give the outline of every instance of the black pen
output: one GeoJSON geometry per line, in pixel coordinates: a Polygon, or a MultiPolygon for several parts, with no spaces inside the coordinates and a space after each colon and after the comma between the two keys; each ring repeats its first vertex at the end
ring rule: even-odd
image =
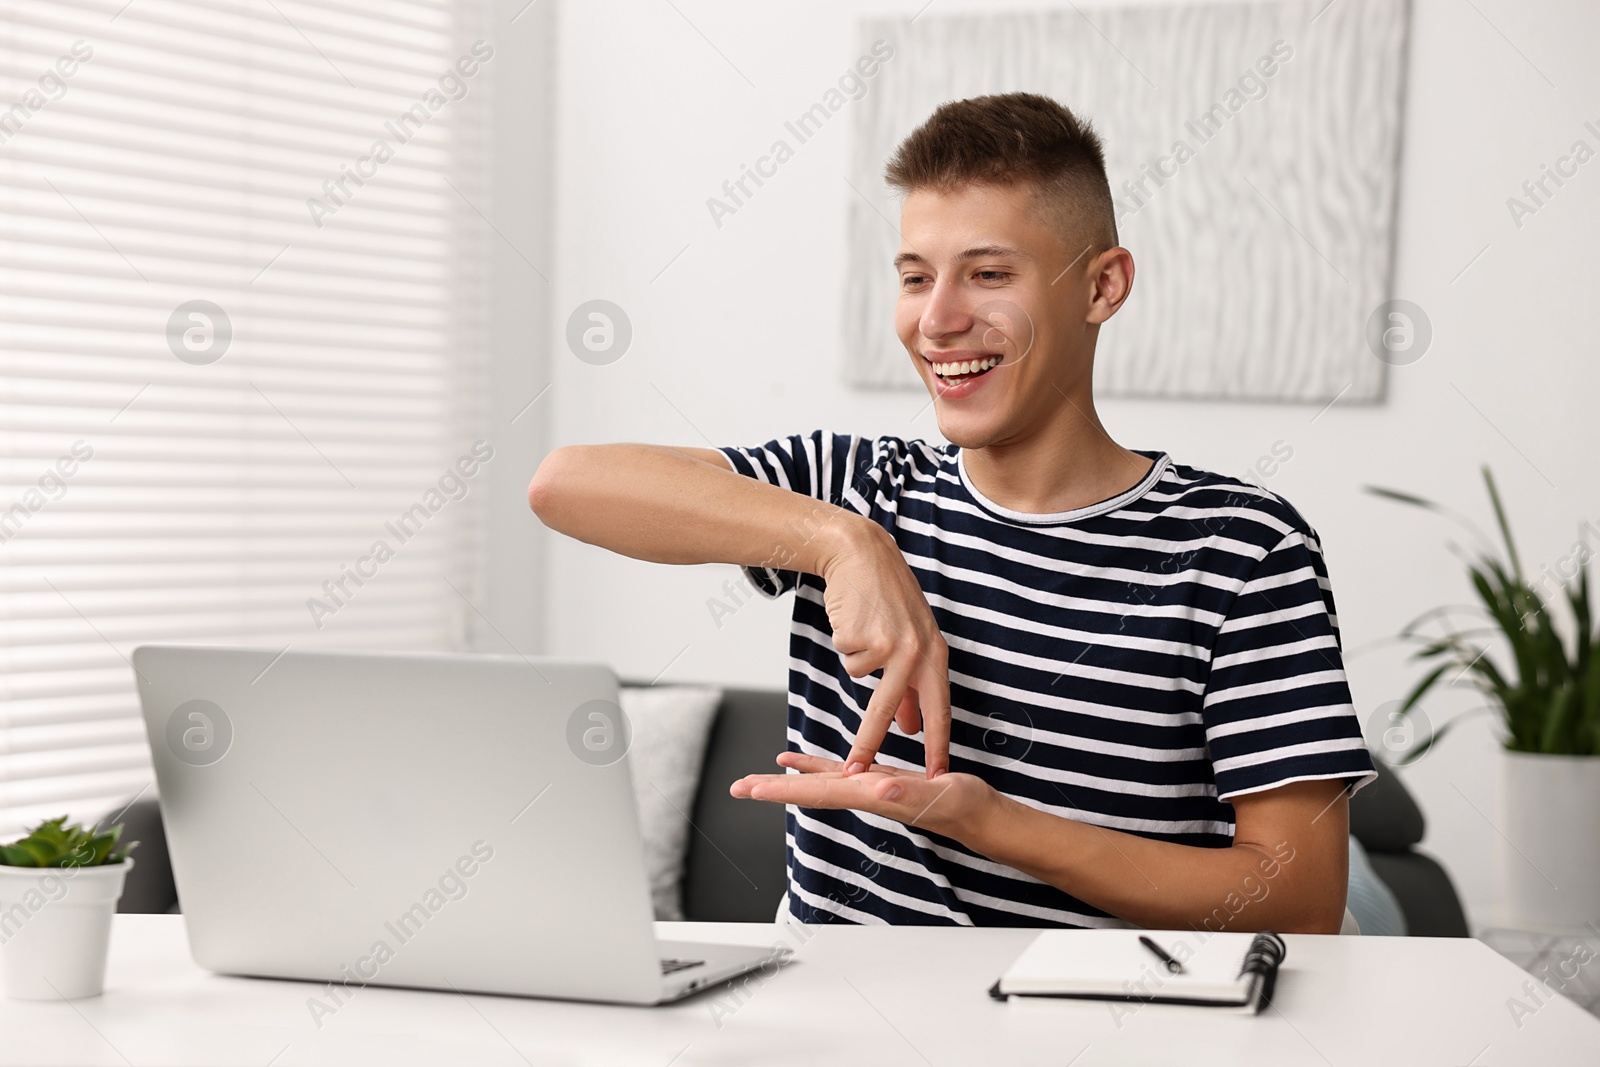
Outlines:
{"type": "Polygon", "coordinates": [[[1162,961],[1169,972],[1175,974],[1183,973],[1182,964],[1171,956],[1149,937],[1141,935],[1138,940],[1162,961]]]}

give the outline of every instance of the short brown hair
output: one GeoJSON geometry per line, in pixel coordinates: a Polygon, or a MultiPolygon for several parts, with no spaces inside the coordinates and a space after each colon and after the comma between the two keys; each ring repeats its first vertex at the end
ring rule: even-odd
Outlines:
{"type": "Polygon", "coordinates": [[[1032,93],[1013,92],[944,103],[902,142],[886,166],[886,181],[903,194],[926,188],[944,193],[969,184],[994,185],[1033,184],[1041,203],[1069,241],[1088,240],[1103,250],[1118,244],[1114,210],[1101,143],[1091,125],[1051,98],[1032,93]]]}

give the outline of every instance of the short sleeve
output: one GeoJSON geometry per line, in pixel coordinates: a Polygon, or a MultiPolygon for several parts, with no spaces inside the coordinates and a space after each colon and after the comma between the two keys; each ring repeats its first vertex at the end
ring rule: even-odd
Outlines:
{"type": "Polygon", "coordinates": [[[1265,555],[1237,593],[1216,636],[1203,702],[1203,718],[1218,796],[1225,799],[1298,781],[1336,778],[1351,779],[1352,793],[1377,777],[1355,713],[1343,665],[1336,612],[1321,548],[1313,528],[1293,528],[1265,555]]]}
{"type": "MultiPolygon", "coordinates": [[[[756,447],[724,447],[719,450],[731,462],[734,472],[863,514],[868,510],[862,493],[864,477],[873,460],[875,449],[872,439],[817,430],[809,434],[775,439],[756,447]]],[[[774,598],[795,588],[799,575],[795,571],[766,567],[746,567],[746,572],[757,589],[774,598]]],[[[774,546],[774,556],[781,555],[782,544],[774,546]]],[[[804,538],[805,530],[795,530],[795,537],[804,538]]]]}

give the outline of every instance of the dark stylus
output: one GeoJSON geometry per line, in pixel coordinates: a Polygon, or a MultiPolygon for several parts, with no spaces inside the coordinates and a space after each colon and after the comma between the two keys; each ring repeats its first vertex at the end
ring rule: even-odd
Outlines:
{"type": "Polygon", "coordinates": [[[1139,941],[1162,961],[1169,972],[1174,974],[1183,973],[1182,964],[1171,956],[1149,937],[1141,935],[1139,941]]]}

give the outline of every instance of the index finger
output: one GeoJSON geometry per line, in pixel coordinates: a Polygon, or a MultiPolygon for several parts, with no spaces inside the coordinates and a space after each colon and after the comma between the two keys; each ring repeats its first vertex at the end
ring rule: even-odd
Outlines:
{"type": "Polygon", "coordinates": [[[922,710],[925,769],[929,780],[947,772],[949,768],[949,748],[951,729],[951,706],[948,673],[927,665],[922,672],[923,684],[919,684],[917,689],[922,710]]]}
{"type": "Polygon", "coordinates": [[[904,657],[896,657],[886,664],[882,677],[863,713],[857,733],[845,762],[846,775],[858,773],[871,766],[908,687],[912,666],[904,657]]]}
{"type": "MultiPolygon", "coordinates": [[[[794,769],[804,773],[822,774],[843,772],[845,764],[836,760],[811,755],[795,751],[786,751],[777,754],[776,761],[780,766],[794,769]]],[[[881,764],[873,764],[867,769],[892,776],[913,775],[918,773],[913,770],[881,764]]]]}

